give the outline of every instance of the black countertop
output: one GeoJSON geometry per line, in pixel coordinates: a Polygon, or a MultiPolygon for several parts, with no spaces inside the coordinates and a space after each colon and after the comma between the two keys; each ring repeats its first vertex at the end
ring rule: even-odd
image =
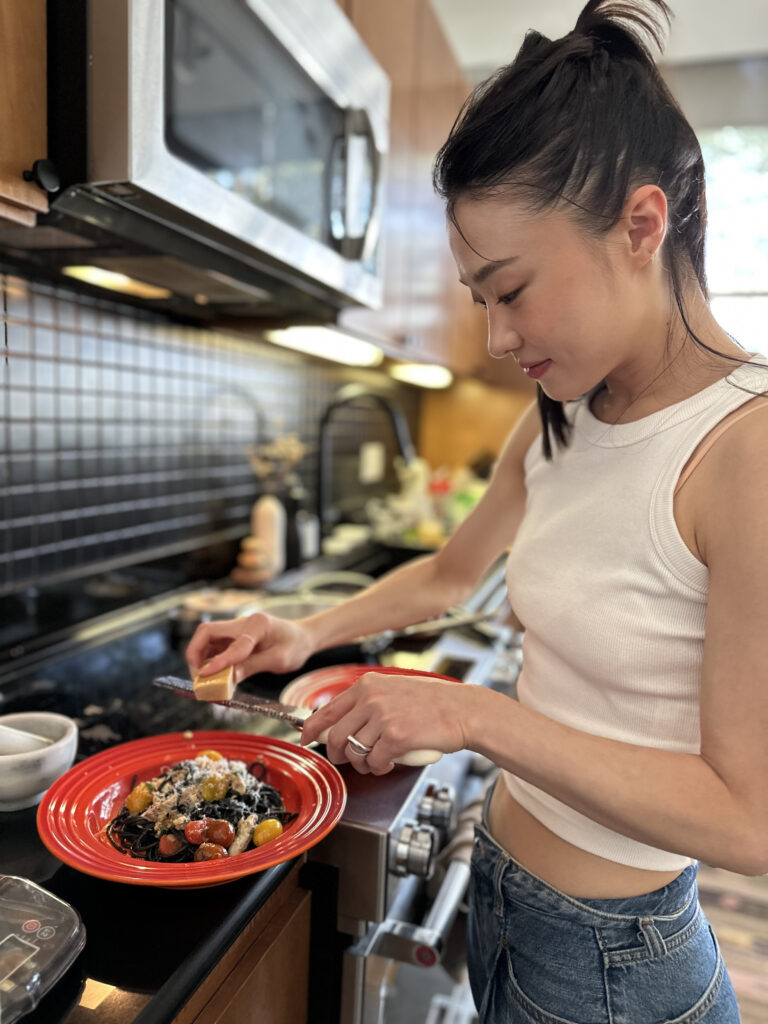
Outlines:
{"type": "Polygon", "coordinates": [[[167,890],[108,882],[78,872],[58,862],[41,843],[35,826],[36,808],[0,815],[0,873],[28,877],[78,909],[86,928],[86,946],[73,965],[24,1020],[28,1024],[169,1024],[249,921],[293,868],[295,859],[224,885],[194,890],[167,890]]]}
{"type": "MultiPolygon", "coordinates": [[[[51,855],[37,835],[35,807],[21,811],[0,813],[0,873],[27,878],[68,902],[80,913],[86,928],[86,946],[74,964],[24,1021],[37,1024],[169,1024],[242,929],[292,869],[295,859],[257,874],[214,887],[182,891],[113,883],[72,870],[51,855]]],[[[131,622],[106,640],[69,646],[64,654],[11,672],[0,684],[0,711],[52,710],[71,715],[79,725],[78,761],[115,744],[161,733],[186,730],[220,729],[276,735],[292,740],[298,733],[283,723],[174,696],[150,685],[154,675],[187,673],[182,650],[166,614],[152,615],[138,625],[131,622]]],[[[289,678],[263,675],[254,690],[275,697],[289,678]]]]}

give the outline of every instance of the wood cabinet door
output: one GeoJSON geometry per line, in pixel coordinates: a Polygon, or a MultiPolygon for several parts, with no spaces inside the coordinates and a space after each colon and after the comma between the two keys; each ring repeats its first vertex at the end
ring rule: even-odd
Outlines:
{"type": "Polygon", "coordinates": [[[304,1024],[307,1019],[307,1002],[309,961],[310,893],[298,889],[282,908],[279,927],[268,926],[258,939],[252,944],[207,1005],[195,1024],[304,1024]]]}
{"type": "Polygon", "coordinates": [[[355,28],[374,57],[389,77],[391,83],[389,152],[386,159],[384,204],[380,240],[384,287],[383,304],[381,310],[348,309],[342,314],[341,321],[346,327],[382,338],[397,352],[407,328],[409,292],[407,273],[407,254],[410,243],[414,205],[410,176],[411,171],[415,76],[417,61],[416,30],[419,0],[388,0],[387,4],[374,0],[340,0],[355,28]]]}
{"type": "Polygon", "coordinates": [[[413,340],[413,356],[422,360],[452,365],[451,344],[452,305],[456,287],[457,271],[448,245],[444,201],[433,191],[432,166],[437,152],[447,138],[460,106],[459,94],[466,88],[464,77],[431,4],[426,0],[419,4],[417,28],[418,54],[412,139],[410,180],[414,203],[407,267],[409,324],[407,333],[413,340]]]}
{"type": "Polygon", "coordinates": [[[31,167],[35,160],[47,156],[46,123],[46,65],[45,0],[3,0],[0,4],[0,45],[2,52],[0,65],[0,217],[30,226],[34,225],[37,211],[46,212],[48,208],[47,194],[34,183],[23,180],[23,171],[31,167]]]}

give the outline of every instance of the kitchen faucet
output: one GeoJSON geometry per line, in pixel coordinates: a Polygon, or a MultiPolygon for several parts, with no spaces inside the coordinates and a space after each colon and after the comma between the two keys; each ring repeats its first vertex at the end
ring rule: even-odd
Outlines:
{"type": "Polygon", "coordinates": [[[319,447],[317,469],[317,511],[321,534],[325,533],[325,517],[328,504],[328,497],[331,457],[330,432],[328,428],[334,412],[341,407],[352,403],[378,405],[387,413],[392,423],[399,451],[406,463],[410,463],[416,455],[407,420],[403,411],[399,406],[383,395],[356,383],[351,383],[339,389],[326,407],[319,425],[319,447]]]}

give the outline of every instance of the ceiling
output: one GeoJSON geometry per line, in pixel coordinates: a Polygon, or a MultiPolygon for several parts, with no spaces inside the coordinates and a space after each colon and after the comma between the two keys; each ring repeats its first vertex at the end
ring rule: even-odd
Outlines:
{"type": "MultiPolygon", "coordinates": [[[[491,71],[512,59],[528,28],[534,28],[552,38],[560,37],[572,29],[586,0],[445,0],[431,0],[459,61],[472,81],[479,81],[491,71]]],[[[665,63],[686,63],[717,61],[768,54],[768,0],[668,0],[675,15],[665,53],[665,63]]]]}

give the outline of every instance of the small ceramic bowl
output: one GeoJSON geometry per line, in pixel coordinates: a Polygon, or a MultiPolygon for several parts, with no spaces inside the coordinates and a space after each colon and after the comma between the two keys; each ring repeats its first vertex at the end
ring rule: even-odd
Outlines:
{"type": "Polygon", "coordinates": [[[66,716],[49,712],[21,712],[0,717],[0,724],[50,739],[51,743],[38,749],[25,752],[0,754],[0,812],[11,811],[34,806],[39,803],[46,789],[73,765],[77,746],[78,732],[75,722],[66,716]]]}

